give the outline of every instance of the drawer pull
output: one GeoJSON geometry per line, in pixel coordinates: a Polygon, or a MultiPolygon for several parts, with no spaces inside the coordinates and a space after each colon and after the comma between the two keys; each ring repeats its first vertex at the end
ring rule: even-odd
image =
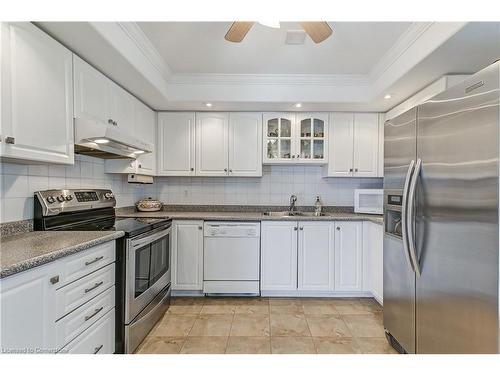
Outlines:
{"type": "Polygon", "coordinates": [[[105,257],[103,256],[99,256],[101,257],[96,257],[95,259],[91,261],[85,262],[85,266],[88,266],[103,259],[105,257]]]}
{"type": "Polygon", "coordinates": [[[103,348],[103,344],[102,344],[94,349],[94,354],[96,354],[103,348]]]}
{"type": "Polygon", "coordinates": [[[87,293],[97,288],[103,284],[105,282],[101,281],[97,283],[95,283],[95,285],[93,287],[85,289],[85,293],[87,293]]]}
{"type": "Polygon", "coordinates": [[[84,317],[85,321],[87,321],[91,319],[101,311],[102,311],[104,307],[99,307],[101,308],[95,309],[94,313],[90,314],[92,315],[86,316],[84,317]]]}

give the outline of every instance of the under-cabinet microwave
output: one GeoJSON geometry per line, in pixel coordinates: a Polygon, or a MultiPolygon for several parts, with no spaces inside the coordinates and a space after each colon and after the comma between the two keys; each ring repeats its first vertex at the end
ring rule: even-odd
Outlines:
{"type": "Polygon", "coordinates": [[[380,214],[383,214],[383,189],[355,189],[354,204],[354,211],[357,213],[380,214]]]}

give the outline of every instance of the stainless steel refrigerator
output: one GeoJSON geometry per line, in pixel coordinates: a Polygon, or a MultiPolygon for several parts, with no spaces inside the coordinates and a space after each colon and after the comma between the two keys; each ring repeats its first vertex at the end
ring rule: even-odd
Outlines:
{"type": "Polygon", "coordinates": [[[499,353],[499,157],[499,96],[500,62],[496,62],[466,80],[403,114],[385,123],[384,192],[384,324],[388,340],[396,349],[409,353],[499,353]]]}

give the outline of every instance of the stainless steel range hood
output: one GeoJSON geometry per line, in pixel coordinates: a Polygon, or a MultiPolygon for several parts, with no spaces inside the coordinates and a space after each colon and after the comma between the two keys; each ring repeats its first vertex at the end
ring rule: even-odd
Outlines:
{"type": "Polygon", "coordinates": [[[107,124],[87,119],[75,118],[74,126],[75,130],[75,152],[81,154],[107,159],[133,159],[142,154],[152,152],[153,148],[152,144],[140,140],[129,136],[125,134],[116,127],[111,126],[107,124]]]}

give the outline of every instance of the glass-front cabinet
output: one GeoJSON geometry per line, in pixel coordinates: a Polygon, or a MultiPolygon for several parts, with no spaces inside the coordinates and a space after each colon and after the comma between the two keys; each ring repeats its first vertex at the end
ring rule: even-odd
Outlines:
{"type": "Polygon", "coordinates": [[[328,123],[328,113],[266,113],[263,115],[264,131],[264,163],[315,163],[317,164],[326,163],[327,159],[326,155],[327,145],[326,146],[328,123]]]}

